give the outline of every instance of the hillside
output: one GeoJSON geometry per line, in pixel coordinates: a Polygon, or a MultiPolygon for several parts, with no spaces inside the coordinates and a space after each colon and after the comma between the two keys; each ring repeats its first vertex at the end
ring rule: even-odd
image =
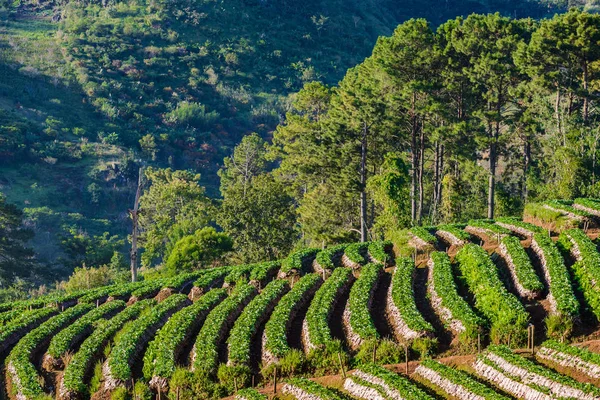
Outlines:
{"type": "MultiPolygon", "coordinates": [[[[324,1],[180,1],[174,2],[110,1],[99,3],[50,1],[36,2],[5,2],[0,10],[0,189],[9,200],[25,210],[30,225],[38,233],[33,244],[40,258],[55,262],[63,258],[76,262],[62,243],[84,235],[100,242],[105,231],[118,235],[113,244],[117,249],[129,228],[126,210],[131,207],[139,163],[199,171],[210,196],[218,196],[217,172],[224,158],[243,135],[254,131],[267,138],[289,108],[289,95],[299,90],[306,81],[319,80],[333,84],[369,54],[378,35],[389,35],[398,23],[411,17],[426,17],[435,25],[457,15],[498,11],[516,17],[541,17],[563,9],[567,5],[533,1],[324,1]]],[[[65,275],[58,268],[53,277],[65,275]]]]}
{"type": "Polygon", "coordinates": [[[582,199],[558,210],[551,202],[538,207],[552,207],[568,225],[548,236],[547,225],[531,214],[524,217],[536,224],[513,218],[470,221],[464,224],[419,228],[406,232],[407,242],[348,243],[320,250],[309,249],[293,253],[283,260],[200,270],[170,278],[123,284],[0,304],[0,358],[5,361],[3,386],[9,399],[89,399],[173,398],[205,400],[223,398],[236,393],[236,399],[268,399],[248,388],[256,385],[265,396],[275,391],[285,399],[366,399],[374,393],[382,399],[503,399],[528,397],[594,399],[599,397],[600,356],[598,349],[600,294],[591,282],[598,278],[600,255],[597,242],[600,202],[582,199]]]}

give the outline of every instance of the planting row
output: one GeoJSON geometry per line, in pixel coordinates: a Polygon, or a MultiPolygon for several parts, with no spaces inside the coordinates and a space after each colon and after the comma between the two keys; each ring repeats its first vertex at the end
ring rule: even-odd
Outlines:
{"type": "Polygon", "coordinates": [[[510,274],[516,290],[521,297],[525,299],[534,299],[539,297],[544,287],[542,283],[536,274],[532,264],[519,239],[513,236],[505,236],[502,240],[497,250],[498,254],[505,260],[510,274]]]}

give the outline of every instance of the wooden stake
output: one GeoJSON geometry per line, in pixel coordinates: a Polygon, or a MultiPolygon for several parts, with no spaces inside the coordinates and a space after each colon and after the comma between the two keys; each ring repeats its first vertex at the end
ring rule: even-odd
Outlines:
{"type": "Polygon", "coordinates": [[[139,203],[141,195],[143,183],[144,171],[143,167],[140,167],[139,171],[138,180],[138,184],[136,192],[133,210],[129,210],[129,214],[131,215],[133,225],[132,230],[132,246],[130,252],[130,262],[131,276],[132,282],[137,282],[137,255],[138,257],[137,241],[139,232],[138,228],[139,210],[139,203]]]}
{"type": "Polygon", "coordinates": [[[252,387],[255,387],[255,376],[253,373],[252,378],[252,382],[251,380],[252,387]]]}
{"type": "Polygon", "coordinates": [[[405,371],[408,376],[409,373],[409,358],[408,347],[405,343],[405,371]]]}
{"type": "Polygon", "coordinates": [[[535,326],[533,325],[531,325],[531,335],[532,339],[531,340],[531,350],[533,356],[535,353],[535,326]]]}
{"type": "Polygon", "coordinates": [[[238,378],[234,377],[234,393],[237,393],[238,390],[237,385],[237,379],[238,378]]]}
{"type": "Polygon", "coordinates": [[[180,400],[180,389],[181,388],[177,387],[176,394],[176,400],[180,400]]]}
{"type": "Polygon", "coordinates": [[[478,353],[481,353],[481,335],[482,334],[478,333],[478,353]]]}
{"type": "Polygon", "coordinates": [[[276,394],[277,392],[277,368],[275,368],[274,370],[273,385],[274,383],[273,393],[276,394]]]}
{"type": "Polygon", "coordinates": [[[372,359],[373,364],[374,363],[376,363],[376,355],[377,347],[376,343],[374,343],[372,359]]]}
{"type": "Polygon", "coordinates": [[[338,351],[338,361],[339,361],[342,374],[342,375],[345,380],[346,376],[346,375],[344,367],[342,361],[341,355],[338,351]]]}

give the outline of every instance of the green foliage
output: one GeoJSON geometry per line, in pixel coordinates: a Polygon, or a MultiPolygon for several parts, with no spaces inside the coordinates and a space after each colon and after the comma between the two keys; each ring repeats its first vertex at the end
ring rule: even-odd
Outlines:
{"type": "MultiPolygon", "coordinates": [[[[56,314],[57,312],[56,308],[47,307],[39,309],[34,309],[30,311],[25,311],[21,309],[14,310],[18,316],[17,318],[13,318],[7,323],[2,326],[2,330],[0,332],[0,342],[8,346],[12,345],[8,341],[9,338],[19,332],[20,332],[29,327],[33,327],[41,323],[56,314]]],[[[12,314],[12,311],[7,311],[12,314]]],[[[25,334],[24,332],[21,336],[25,334]]]]}
{"type": "Polygon", "coordinates": [[[169,252],[178,240],[185,236],[192,235],[198,230],[202,229],[210,222],[213,209],[203,187],[199,185],[200,175],[187,171],[165,169],[147,168],[144,172],[145,179],[149,182],[149,187],[140,198],[140,213],[139,224],[141,233],[139,238],[140,244],[145,250],[142,254],[142,264],[148,266],[158,259],[163,258],[168,259],[169,252]]]}
{"type": "Polygon", "coordinates": [[[195,341],[193,358],[193,369],[207,376],[216,374],[218,365],[218,350],[220,345],[220,341],[224,339],[224,335],[229,331],[245,306],[257,293],[256,289],[250,285],[241,285],[235,288],[231,295],[212,310],[207,317],[195,341]]]}
{"type": "Polygon", "coordinates": [[[507,400],[507,397],[498,393],[494,390],[483,384],[465,372],[459,370],[445,365],[434,360],[425,360],[420,363],[424,367],[432,370],[439,374],[443,378],[448,380],[454,384],[464,388],[470,392],[487,400],[507,400]]]}
{"type": "Polygon", "coordinates": [[[211,227],[206,227],[196,231],[193,235],[186,236],[178,240],[174,245],[165,263],[165,268],[173,275],[183,272],[188,272],[200,268],[205,268],[228,252],[232,250],[233,246],[233,241],[225,233],[217,233],[215,229],[211,227]]]}
{"type": "MultiPolygon", "coordinates": [[[[540,349],[544,349],[544,348],[561,353],[565,355],[575,357],[578,359],[591,364],[595,366],[600,366],[600,355],[582,347],[571,345],[553,340],[549,339],[541,344],[540,349]]],[[[556,354],[556,359],[550,354],[551,360],[560,361],[562,356],[556,354]]]]}
{"type": "Polygon", "coordinates": [[[451,263],[449,258],[444,252],[433,252],[431,256],[432,265],[429,268],[433,268],[432,277],[432,281],[435,291],[441,300],[441,305],[449,309],[452,314],[452,318],[461,322],[464,327],[464,331],[460,333],[459,337],[465,344],[473,344],[476,339],[477,335],[481,330],[485,323],[471,308],[467,302],[459,295],[457,287],[453,277],[453,272],[451,263]]]}
{"type": "Polygon", "coordinates": [[[267,285],[258,296],[255,297],[244,309],[232,328],[227,340],[228,348],[228,361],[233,365],[250,365],[251,342],[260,328],[262,322],[266,320],[277,303],[280,299],[290,288],[286,280],[275,280],[267,285]]]}
{"type": "Polygon", "coordinates": [[[360,276],[351,288],[347,306],[350,312],[349,324],[353,333],[357,335],[361,340],[378,339],[380,338],[371,315],[370,305],[380,278],[383,272],[383,266],[380,264],[368,264],[361,269],[360,276]]]}
{"type": "Polygon", "coordinates": [[[431,397],[404,377],[398,374],[392,372],[378,365],[370,363],[366,363],[359,366],[357,370],[362,373],[367,374],[379,380],[383,383],[377,385],[383,388],[384,384],[388,388],[395,391],[405,398],[408,398],[418,400],[429,400],[431,397]]]}
{"type": "Polygon", "coordinates": [[[143,310],[154,304],[154,300],[143,300],[128,307],[109,320],[100,322],[94,332],[83,342],[78,350],[67,365],[63,375],[63,385],[66,390],[77,395],[82,395],[94,393],[94,384],[87,384],[86,380],[93,366],[96,358],[111,339],[123,326],[127,322],[138,317],[143,310]]]}
{"type": "Polygon", "coordinates": [[[69,351],[73,349],[79,342],[85,339],[87,335],[91,334],[97,324],[102,320],[122,310],[125,306],[125,302],[118,300],[114,300],[103,305],[89,312],[85,315],[53,337],[48,348],[47,353],[55,358],[59,358],[63,356],[69,351]]]}
{"type": "Polygon", "coordinates": [[[113,348],[107,360],[107,362],[112,378],[124,381],[129,381],[132,376],[132,363],[135,357],[141,356],[138,352],[138,345],[144,346],[148,341],[148,332],[152,333],[164,324],[164,319],[168,318],[179,309],[185,306],[188,301],[186,295],[175,294],[165,300],[145,313],[128,326],[126,330],[120,335],[113,348]]]}
{"type": "Polygon", "coordinates": [[[578,229],[572,229],[562,233],[559,239],[559,246],[572,253],[575,257],[577,261],[570,267],[573,273],[573,277],[583,295],[586,304],[596,316],[600,318],[600,292],[596,287],[596,280],[600,272],[600,255],[596,246],[586,234],[586,233],[578,229]]]}
{"type": "Polygon", "coordinates": [[[345,249],[344,253],[347,258],[354,263],[361,265],[365,265],[368,263],[368,259],[366,258],[366,254],[368,250],[369,245],[368,241],[364,243],[353,243],[348,245],[345,249]]]}
{"type": "Polygon", "coordinates": [[[496,222],[505,223],[503,224],[511,225],[515,227],[520,228],[533,233],[541,233],[545,232],[544,229],[536,225],[525,222],[518,218],[514,217],[500,217],[496,219],[496,222]]]}
{"type": "Polygon", "coordinates": [[[321,251],[316,254],[316,261],[323,269],[328,270],[332,270],[339,266],[340,262],[340,258],[343,253],[348,245],[346,244],[342,244],[330,247],[329,247],[321,251]]]}
{"type": "Polygon", "coordinates": [[[540,203],[529,203],[525,206],[524,213],[524,219],[530,219],[541,222],[543,224],[549,225],[553,230],[560,231],[575,228],[580,224],[577,220],[565,216],[564,213],[546,208],[540,203]]]}
{"type": "Polygon", "coordinates": [[[377,262],[385,265],[391,260],[390,253],[393,249],[393,243],[390,241],[377,241],[369,243],[368,250],[369,256],[377,262]]]}
{"type": "Polygon", "coordinates": [[[437,231],[443,231],[447,232],[451,234],[460,240],[461,240],[465,241],[470,239],[470,235],[466,232],[464,231],[465,225],[459,224],[446,224],[437,226],[437,231]]]}
{"type": "Polygon", "coordinates": [[[532,264],[519,239],[513,236],[507,236],[500,241],[504,246],[514,265],[515,275],[519,284],[525,289],[534,292],[541,292],[544,287],[542,283],[536,274],[532,264]]]}
{"type": "Polygon", "coordinates": [[[33,237],[33,232],[23,226],[23,213],[15,205],[8,203],[4,194],[0,193],[0,278],[3,282],[8,283],[12,282],[16,276],[28,276],[33,265],[33,251],[27,247],[26,242],[33,237]]]}
{"type": "Polygon", "coordinates": [[[287,294],[284,295],[275,307],[271,316],[265,326],[264,334],[265,338],[265,349],[274,356],[279,358],[283,357],[292,350],[288,343],[287,334],[292,316],[296,314],[298,310],[317,289],[322,284],[322,280],[318,274],[308,274],[298,280],[287,294]]]}
{"type": "Polygon", "coordinates": [[[423,333],[427,335],[431,335],[435,333],[434,329],[430,323],[425,320],[417,308],[413,289],[413,285],[415,270],[415,264],[411,259],[403,257],[396,259],[396,268],[392,280],[392,289],[391,296],[394,304],[397,308],[401,316],[404,323],[412,330],[419,333],[423,333]]]}
{"type": "Polygon", "coordinates": [[[6,360],[6,364],[10,369],[9,377],[13,383],[11,386],[11,395],[16,397],[17,395],[29,398],[40,398],[44,396],[44,392],[39,381],[39,375],[32,359],[33,356],[42,344],[76,319],[93,308],[91,305],[81,304],[67,310],[51,318],[31,331],[20,340],[10,353],[6,360]]]}
{"type": "Polygon", "coordinates": [[[437,238],[433,235],[430,232],[430,230],[424,227],[414,227],[410,229],[410,233],[413,235],[429,244],[434,244],[437,242],[437,238]]]}
{"type": "Polygon", "coordinates": [[[337,268],[319,289],[316,293],[308,309],[306,316],[306,321],[311,344],[317,347],[324,347],[333,340],[330,330],[328,321],[335,304],[342,292],[353,280],[352,271],[346,268],[337,268]]]}
{"type": "Polygon", "coordinates": [[[310,264],[320,251],[319,249],[307,248],[290,254],[287,258],[282,261],[281,268],[281,272],[288,274],[294,271],[301,274],[310,264]]]}
{"type": "MultiPolygon", "coordinates": [[[[286,384],[299,388],[303,391],[320,399],[325,400],[344,400],[344,397],[343,397],[330,389],[323,386],[313,381],[303,378],[294,378],[288,380],[286,384]]],[[[284,385],[284,394],[286,391],[284,385]]]]}
{"type": "Polygon", "coordinates": [[[190,339],[193,333],[198,330],[211,310],[226,297],[226,289],[215,289],[210,291],[193,304],[184,308],[173,315],[169,320],[157,333],[154,338],[150,343],[144,355],[143,374],[149,381],[153,376],[170,379],[173,375],[176,369],[176,364],[178,352],[185,341],[190,339]]]}
{"type": "Polygon", "coordinates": [[[461,273],[475,299],[475,307],[484,314],[491,323],[491,338],[494,343],[507,343],[515,345],[521,344],[525,337],[526,328],[529,322],[529,315],[516,297],[508,292],[500,280],[495,266],[484,249],[474,244],[466,244],[458,253],[456,257],[459,263],[461,273]]]}
{"type": "Polygon", "coordinates": [[[254,389],[245,389],[238,391],[236,394],[236,400],[267,400],[267,396],[264,395],[259,393],[259,392],[254,389]]]}

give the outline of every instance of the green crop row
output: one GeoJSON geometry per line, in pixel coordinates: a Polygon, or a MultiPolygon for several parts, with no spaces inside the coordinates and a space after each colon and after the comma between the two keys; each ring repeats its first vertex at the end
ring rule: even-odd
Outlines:
{"type": "Polygon", "coordinates": [[[458,239],[463,241],[467,241],[470,239],[470,235],[463,229],[467,226],[463,224],[447,224],[443,225],[439,225],[436,229],[439,231],[444,231],[450,233],[458,239]]]}
{"type": "Polygon", "coordinates": [[[15,320],[20,317],[23,313],[24,311],[21,309],[14,309],[9,311],[1,312],[0,315],[0,327],[2,327],[15,320]]]}
{"type": "Polygon", "coordinates": [[[505,247],[508,254],[514,263],[515,275],[519,283],[523,288],[532,292],[541,292],[544,287],[542,283],[536,274],[532,264],[519,239],[513,236],[508,236],[502,239],[502,243],[505,247]]]}
{"type": "Polygon", "coordinates": [[[584,348],[563,343],[559,342],[555,340],[546,340],[540,347],[540,349],[546,348],[552,350],[577,358],[587,363],[593,364],[595,366],[600,369],[600,354],[591,351],[584,348]]]}
{"type": "Polygon", "coordinates": [[[344,253],[349,260],[357,264],[364,265],[368,263],[368,261],[365,257],[364,253],[368,251],[369,242],[363,243],[354,243],[347,246],[344,253]]]}
{"type": "Polygon", "coordinates": [[[495,220],[483,219],[477,220],[470,220],[467,225],[468,226],[483,229],[497,235],[509,235],[513,232],[499,225],[495,224],[495,220]]]}
{"type": "Polygon", "coordinates": [[[392,293],[391,291],[392,300],[399,312],[405,324],[412,330],[419,333],[424,332],[434,334],[434,329],[430,323],[425,320],[417,308],[414,295],[413,286],[413,277],[415,269],[415,263],[409,258],[404,257],[396,260],[396,267],[392,281],[392,293]]]}
{"type": "Polygon", "coordinates": [[[372,259],[379,263],[386,264],[390,261],[391,257],[389,252],[393,247],[393,243],[390,241],[376,241],[369,243],[368,248],[369,255],[373,258],[372,259]]]}
{"type": "Polygon", "coordinates": [[[65,311],[51,318],[36,328],[31,331],[20,340],[10,353],[6,361],[7,368],[8,372],[11,376],[12,385],[10,385],[12,398],[37,399],[45,395],[40,383],[40,378],[36,366],[32,363],[33,359],[43,345],[49,341],[52,337],[79,317],[93,308],[90,304],[80,304],[65,311]]]}
{"type": "Polygon", "coordinates": [[[21,336],[25,335],[30,328],[38,325],[57,313],[57,309],[52,307],[44,307],[46,308],[35,309],[28,311],[19,310],[20,316],[9,323],[0,330],[0,354],[3,353],[20,340],[21,336]]]}
{"type": "MultiPolygon", "coordinates": [[[[464,388],[470,392],[487,400],[508,400],[508,397],[501,395],[494,390],[477,381],[475,378],[464,372],[440,363],[434,360],[429,359],[421,361],[421,366],[422,366],[435,372],[444,379],[449,381],[464,388]]],[[[418,367],[416,373],[417,374],[426,378],[426,372],[418,367]]],[[[454,395],[454,393],[448,393],[450,396],[454,395]]]]}
{"type": "Polygon", "coordinates": [[[579,252],[579,258],[571,268],[573,272],[574,279],[580,288],[586,303],[597,317],[600,317],[600,289],[597,285],[597,281],[600,276],[600,255],[595,244],[592,241],[584,232],[578,229],[573,229],[562,232],[558,244],[568,251],[573,249],[573,241],[579,252]]]}
{"type": "Polygon", "coordinates": [[[434,244],[437,242],[437,238],[431,233],[430,229],[429,229],[425,227],[413,227],[410,229],[410,233],[416,237],[424,241],[429,244],[434,244]]]}
{"type": "Polygon", "coordinates": [[[511,338],[517,345],[524,337],[529,319],[529,315],[517,298],[506,290],[498,275],[497,270],[487,253],[482,247],[472,244],[467,244],[456,255],[463,278],[464,277],[470,291],[475,296],[475,307],[484,314],[491,323],[491,337],[494,342],[510,342],[511,338]]]}
{"type": "Polygon", "coordinates": [[[193,368],[207,374],[211,374],[217,371],[218,364],[218,353],[220,342],[223,335],[227,333],[248,302],[256,295],[257,291],[255,287],[250,285],[240,285],[233,291],[231,295],[212,310],[207,317],[203,326],[196,339],[193,361],[193,368]]]}
{"type": "Polygon", "coordinates": [[[300,390],[321,400],[346,400],[345,398],[333,391],[315,382],[308,379],[302,378],[296,378],[288,380],[286,385],[284,385],[283,390],[284,393],[294,393],[293,387],[300,389],[300,390]]]}
{"type": "Polygon", "coordinates": [[[166,282],[168,280],[164,279],[159,279],[147,281],[144,281],[142,286],[131,293],[132,296],[136,298],[141,299],[153,297],[159,292],[166,282]]]}
{"type": "MultiPolygon", "coordinates": [[[[411,381],[404,377],[392,372],[381,366],[369,363],[368,364],[364,364],[357,368],[355,375],[360,375],[365,381],[372,381],[365,375],[369,375],[384,383],[383,384],[388,388],[383,388],[386,394],[392,391],[401,398],[413,400],[433,400],[433,398],[415,385],[411,381]]],[[[384,386],[380,384],[377,386],[384,386]]]]}
{"type": "Polygon", "coordinates": [[[233,364],[242,365],[250,363],[251,342],[257,331],[260,327],[262,321],[269,317],[271,311],[277,302],[288,290],[289,286],[286,280],[275,280],[266,286],[263,291],[248,304],[234,324],[227,342],[228,346],[229,362],[233,364]]]}
{"type": "Polygon", "coordinates": [[[92,310],[52,338],[47,353],[55,358],[60,358],[79,343],[76,342],[83,340],[86,332],[91,333],[97,323],[101,320],[121,310],[126,306],[125,302],[119,300],[115,300],[102,305],[92,310]]]}
{"type": "Polygon", "coordinates": [[[370,306],[374,292],[383,271],[383,266],[380,264],[368,264],[362,268],[360,276],[351,288],[348,302],[348,306],[350,313],[349,324],[354,334],[358,335],[361,340],[378,339],[380,338],[371,315],[370,306]]]}
{"type": "Polygon", "coordinates": [[[82,290],[68,294],[62,293],[55,293],[38,297],[30,300],[19,300],[0,304],[0,312],[3,312],[18,309],[25,309],[29,308],[31,309],[44,307],[50,305],[63,303],[77,300],[80,297],[91,292],[82,290]]]}
{"type": "Polygon", "coordinates": [[[309,307],[306,315],[306,319],[310,341],[314,346],[324,346],[332,340],[331,334],[328,321],[336,302],[340,298],[342,290],[350,283],[353,278],[352,271],[346,268],[337,268],[316,293],[309,307]]]}
{"type": "Polygon", "coordinates": [[[194,282],[196,280],[202,276],[208,273],[208,270],[200,270],[202,271],[197,271],[181,274],[171,278],[165,280],[161,289],[165,289],[169,288],[177,291],[181,291],[183,287],[194,282]]]}
{"type": "Polygon", "coordinates": [[[110,296],[117,297],[122,297],[130,294],[144,285],[145,282],[141,281],[143,282],[138,282],[106,286],[99,288],[93,292],[79,298],[79,303],[93,303],[101,299],[106,298],[110,296]]]}
{"type": "Polygon", "coordinates": [[[529,231],[533,233],[545,233],[544,229],[540,227],[523,221],[518,218],[512,217],[500,217],[496,219],[496,223],[501,223],[509,225],[529,231]]]}
{"type": "Polygon", "coordinates": [[[591,217],[591,214],[585,211],[577,209],[571,206],[572,203],[564,201],[556,200],[545,201],[545,204],[561,212],[572,214],[578,217],[587,218],[591,217]]]}
{"type": "Polygon", "coordinates": [[[291,273],[293,271],[297,271],[298,273],[307,272],[303,270],[307,268],[309,261],[315,258],[318,253],[319,253],[320,249],[311,248],[307,248],[291,254],[286,258],[282,261],[281,268],[281,272],[287,274],[291,273]]]}
{"type": "Polygon", "coordinates": [[[232,267],[220,267],[209,270],[195,281],[193,285],[195,287],[201,288],[203,291],[207,291],[214,287],[218,281],[225,278],[226,275],[231,271],[232,267]]]}
{"type": "MultiPolygon", "coordinates": [[[[527,371],[527,379],[537,386],[544,386],[550,390],[550,386],[543,385],[547,381],[543,379],[536,379],[533,375],[537,375],[559,384],[580,390],[585,393],[600,397],[600,389],[590,384],[581,383],[572,378],[558,373],[550,369],[537,364],[530,360],[514,353],[511,349],[505,346],[490,345],[487,349],[486,353],[483,353],[480,358],[485,359],[488,354],[491,353],[512,365],[527,371]]],[[[499,365],[496,369],[503,369],[499,365]]],[[[525,378],[525,376],[521,376],[517,378],[525,378]]]]}
{"type": "Polygon", "coordinates": [[[265,335],[266,339],[265,346],[266,350],[275,356],[280,358],[285,356],[291,349],[287,340],[287,330],[291,320],[291,316],[297,312],[298,307],[309,293],[316,290],[323,281],[318,274],[308,274],[298,280],[290,291],[283,296],[275,308],[270,318],[265,326],[265,335]]]}
{"type": "Polygon", "coordinates": [[[281,267],[281,263],[277,261],[271,261],[269,262],[265,262],[257,264],[255,266],[250,273],[249,278],[250,281],[257,281],[262,283],[266,283],[267,279],[271,278],[277,274],[277,270],[281,267]]]}
{"type": "Polygon", "coordinates": [[[551,238],[544,234],[535,234],[533,240],[543,254],[543,258],[545,261],[545,269],[547,270],[549,290],[556,303],[556,313],[573,317],[579,314],[579,305],[572,288],[568,272],[561,255],[551,238]]]}
{"type": "Polygon", "coordinates": [[[342,244],[327,248],[317,253],[316,258],[317,263],[324,269],[329,270],[333,270],[340,265],[335,265],[334,260],[342,255],[348,244],[342,244]]]}
{"type": "Polygon", "coordinates": [[[240,390],[236,393],[235,398],[237,400],[268,400],[267,396],[260,393],[254,389],[251,389],[247,388],[249,389],[244,389],[240,390]]]}
{"type": "Polygon", "coordinates": [[[253,269],[256,264],[247,264],[243,265],[232,267],[228,274],[225,276],[224,283],[229,286],[234,285],[240,280],[249,281],[249,276],[253,269]]]}
{"type": "Polygon", "coordinates": [[[447,254],[443,252],[435,252],[431,254],[431,259],[433,263],[433,269],[432,278],[435,291],[441,300],[441,305],[446,308],[452,313],[452,317],[460,321],[466,330],[461,334],[461,338],[468,340],[477,339],[477,334],[485,323],[471,308],[467,302],[459,295],[457,287],[453,277],[453,273],[451,263],[447,254]]]}
{"type": "Polygon", "coordinates": [[[192,305],[186,307],[174,314],[162,328],[158,332],[154,339],[149,345],[144,357],[143,374],[149,380],[154,376],[169,379],[175,371],[177,362],[178,352],[185,341],[190,339],[191,335],[199,330],[210,311],[228,295],[225,289],[215,289],[208,292],[192,305]]]}
{"type": "Polygon", "coordinates": [[[82,343],[80,347],[66,367],[64,373],[62,383],[63,387],[67,392],[75,394],[76,399],[84,395],[88,394],[89,386],[86,381],[90,373],[97,356],[101,353],[103,349],[106,345],[117,332],[122,329],[125,323],[139,316],[143,310],[155,304],[155,300],[142,300],[126,308],[111,319],[101,321],[96,330],[82,343]]]}
{"type": "Polygon", "coordinates": [[[580,198],[578,198],[574,200],[574,204],[577,204],[600,213],[600,200],[596,199],[580,198]]]}
{"type": "Polygon", "coordinates": [[[107,360],[111,377],[115,379],[128,382],[132,376],[132,363],[139,355],[138,353],[140,346],[145,347],[143,342],[147,339],[148,334],[153,335],[155,331],[163,325],[163,321],[175,312],[189,303],[189,301],[185,295],[177,294],[170,296],[165,300],[145,313],[139,318],[132,322],[118,339],[115,344],[107,360]]]}

